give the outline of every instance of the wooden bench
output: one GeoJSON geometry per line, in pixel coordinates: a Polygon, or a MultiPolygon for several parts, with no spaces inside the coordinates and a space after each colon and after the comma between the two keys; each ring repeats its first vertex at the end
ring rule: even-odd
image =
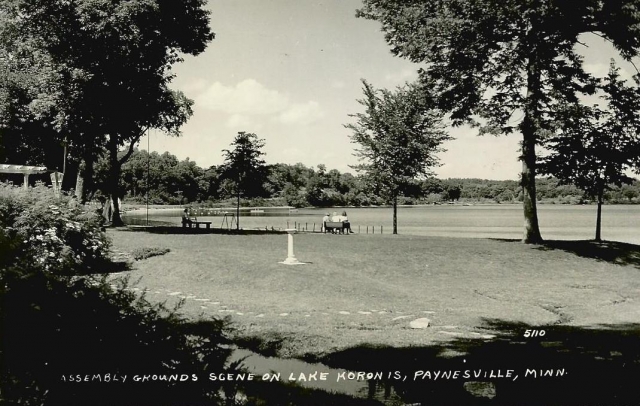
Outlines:
{"type": "Polygon", "coordinates": [[[195,225],[195,228],[199,228],[200,224],[202,224],[206,226],[206,229],[210,229],[212,222],[202,221],[192,221],[192,225],[195,225]]]}
{"type": "Polygon", "coordinates": [[[342,222],[324,222],[324,232],[326,233],[329,231],[333,232],[334,230],[343,233],[344,229],[346,228],[344,223],[342,222]]]}
{"type": "Polygon", "coordinates": [[[212,222],[208,221],[198,221],[197,218],[191,219],[191,218],[187,220],[183,219],[182,222],[182,227],[185,228],[185,227],[192,228],[194,225],[196,229],[199,229],[201,224],[205,225],[206,229],[210,229],[212,222]]]}

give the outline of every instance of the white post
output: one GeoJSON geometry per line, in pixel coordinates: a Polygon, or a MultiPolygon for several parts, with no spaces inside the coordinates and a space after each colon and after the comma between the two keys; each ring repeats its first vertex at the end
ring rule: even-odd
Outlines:
{"type": "Polygon", "coordinates": [[[288,256],[284,261],[280,262],[281,264],[292,265],[305,264],[299,261],[295,258],[294,251],[294,241],[293,234],[295,234],[297,230],[295,229],[286,229],[288,236],[288,256]]]}
{"type": "Polygon", "coordinates": [[[24,175],[24,179],[23,186],[25,190],[28,188],[28,183],[29,173],[25,173],[24,175]]]}

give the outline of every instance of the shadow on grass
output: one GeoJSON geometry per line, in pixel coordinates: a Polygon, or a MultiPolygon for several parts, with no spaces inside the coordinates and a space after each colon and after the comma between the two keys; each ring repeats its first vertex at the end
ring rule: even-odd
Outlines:
{"type": "Polygon", "coordinates": [[[242,230],[213,228],[209,229],[203,228],[192,228],[167,225],[155,225],[151,226],[133,226],[118,228],[119,231],[144,232],[156,234],[214,234],[237,235],[254,235],[277,234],[286,234],[285,231],[266,229],[240,229],[242,230]]]}
{"type": "Polygon", "coordinates": [[[233,340],[236,345],[266,357],[276,357],[281,349],[287,338],[275,333],[266,333],[260,336],[236,337],[233,340]]]}
{"type": "MultiPolygon", "coordinates": [[[[546,240],[542,244],[535,246],[536,249],[545,251],[556,250],[560,250],[571,253],[581,257],[594,259],[620,265],[631,265],[640,268],[640,245],[614,241],[576,240],[546,240]]],[[[516,242],[521,240],[507,239],[494,239],[495,241],[508,242],[516,242]]]]}
{"type": "Polygon", "coordinates": [[[452,341],[425,347],[403,348],[360,346],[333,353],[316,360],[331,367],[354,371],[381,372],[384,378],[369,381],[369,397],[383,400],[393,394],[406,403],[425,405],[493,404],[508,405],[623,405],[640,404],[640,392],[637,385],[640,374],[640,324],[630,324],[585,328],[565,326],[544,326],[544,336],[525,338],[524,333],[527,329],[541,332],[540,326],[489,320],[485,326],[495,331],[496,337],[490,341],[467,338],[458,338],[452,341]],[[442,374],[459,372],[457,377],[442,378],[442,374]],[[396,372],[401,379],[394,379],[396,372]]]}
{"type": "Polygon", "coordinates": [[[546,241],[537,249],[546,250],[561,250],[573,253],[581,257],[590,258],[621,265],[631,265],[640,268],[640,245],[626,243],[613,241],[605,241],[597,242],[592,240],[565,241],[559,240],[546,241]]]}

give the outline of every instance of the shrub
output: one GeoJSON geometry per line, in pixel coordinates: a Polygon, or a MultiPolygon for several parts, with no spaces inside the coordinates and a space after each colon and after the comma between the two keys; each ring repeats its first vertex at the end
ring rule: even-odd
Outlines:
{"type": "Polygon", "coordinates": [[[0,224],[3,230],[3,236],[16,242],[11,248],[13,255],[29,263],[23,264],[25,269],[40,268],[46,272],[62,274],[70,274],[89,271],[93,268],[101,266],[106,262],[109,246],[109,242],[105,234],[100,231],[101,217],[96,213],[85,212],[72,198],[65,196],[55,197],[51,190],[42,186],[26,190],[0,183],[0,224]]]}
{"type": "Polygon", "coordinates": [[[151,304],[144,296],[138,297],[129,290],[126,279],[112,286],[105,277],[85,276],[86,268],[107,259],[108,242],[96,217],[81,210],[67,197],[55,198],[47,188],[34,188],[26,191],[0,184],[0,328],[0,403],[31,405],[105,405],[128,404],[142,405],[221,404],[220,383],[207,380],[208,372],[223,372],[229,353],[225,336],[226,322],[218,320],[191,322],[172,309],[160,304],[151,304]],[[147,382],[140,381],[144,375],[149,377],[147,382]]]}

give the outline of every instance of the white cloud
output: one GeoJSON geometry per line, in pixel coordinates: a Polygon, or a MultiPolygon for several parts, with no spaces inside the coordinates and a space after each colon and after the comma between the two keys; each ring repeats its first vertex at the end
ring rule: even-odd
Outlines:
{"type": "Polygon", "coordinates": [[[258,82],[252,79],[246,79],[232,87],[226,86],[219,82],[214,83],[203,93],[197,97],[197,102],[204,107],[211,110],[225,112],[231,114],[272,114],[283,110],[290,104],[287,96],[279,93],[278,91],[268,89],[258,82]]]}
{"type": "Polygon", "coordinates": [[[313,101],[302,104],[294,104],[280,114],[278,118],[278,121],[285,124],[310,124],[324,117],[324,114],[317,102],[313,101]]]}
{"type": "Polygon", "coordinates": [[[263,127],[258,123],[250,117],[246,115],[240,114],[233,114],[226,120],[226,126],[229,128],[234,129],[238,131],[248,130],[253,131],[258,131],[263,127]]]}
{"type": "Polygon", "coordinates": [[[316,101],[308,101],[304,103],[293,102],[288,95],[266,87],[254,79],[246,79],[233,86],[226,86],[219,82],[212,83],[206,90],[196,97],[196,105],[212,111],[222,112],[231,115],[227,121],[227,126],[234,126],[252,124],[264,119],[265,117],[283,124],[309,124],[323,117],[324,113],[316,101]],[[263,116],[261,120],[259,116],[263,116]]]}

